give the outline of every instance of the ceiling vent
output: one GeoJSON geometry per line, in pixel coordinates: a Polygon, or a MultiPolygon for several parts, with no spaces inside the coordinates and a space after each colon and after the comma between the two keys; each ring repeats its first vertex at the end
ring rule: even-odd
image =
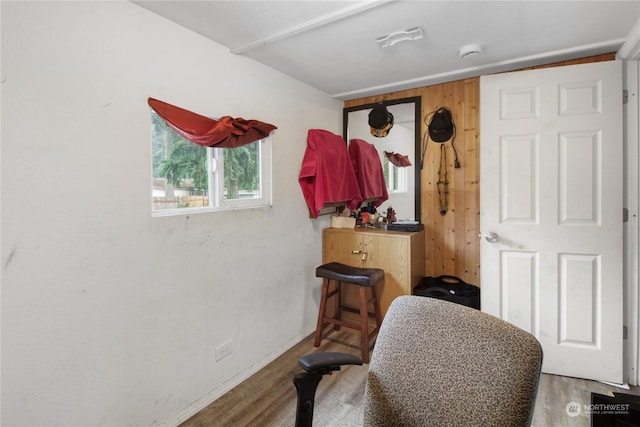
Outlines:
{"type": "Polygon", "coordinates": [[[409,29],[395,32],[385,36],[377,38],[376,41],[382,48],[390,47],[399,42],[404,41],[413,40],[417,40],[423,38],[423,30],[419,27],[409,29]]]}

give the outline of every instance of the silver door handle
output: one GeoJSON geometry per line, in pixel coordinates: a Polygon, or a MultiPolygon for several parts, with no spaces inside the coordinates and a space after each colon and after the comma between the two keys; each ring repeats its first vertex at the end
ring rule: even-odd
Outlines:
{"type": "MultiPolygon", "coordinates": [[[[493,232],[488,232],[484,234],[484,235],[485,240],[490,243],[497,243],[499,240],[497,233],[493,232]]],[[[482,238],[483,236],[482,234],[479,234],[478,237],[482,238]]]]}

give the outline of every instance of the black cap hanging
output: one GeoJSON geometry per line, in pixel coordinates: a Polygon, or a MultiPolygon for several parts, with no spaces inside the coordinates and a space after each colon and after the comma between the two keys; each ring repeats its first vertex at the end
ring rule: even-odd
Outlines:
{"type": "Polygon", "coordinates": [[[393,126],[394,120],[393,116],[381,102],[373,108],[369,113],[368,120],[371,135],[375,137],[386,137],[393,126]]]}
{"type": "Polygon", "coordinates": [[[437,110],[433,115],[428,125],[428,130],[430,138],[435,142],[442,143],[451,139],[454,133],[454,126],[451,111],[447,108],[444,107],[437,110]]]}

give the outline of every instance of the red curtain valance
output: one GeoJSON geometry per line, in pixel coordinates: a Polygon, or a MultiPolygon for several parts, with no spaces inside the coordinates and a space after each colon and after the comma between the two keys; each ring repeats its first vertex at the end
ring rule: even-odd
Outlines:
{"type": "Polygon", "coordinates": [[[233,118],[229,116],[223,116],[217,121],[156,99],[148,98],[148,105],[177,132],[186,139],[201,146],[227,148],[233,148],[245,145],[268,136],[277,127],[273,125],[256,120],[247,120],[240,118],[233,118]]]}

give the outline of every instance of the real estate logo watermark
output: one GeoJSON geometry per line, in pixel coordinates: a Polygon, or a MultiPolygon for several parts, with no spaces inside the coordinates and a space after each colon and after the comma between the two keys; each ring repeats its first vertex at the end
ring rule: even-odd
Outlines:
{"type": "Polygon", "coordinates": [[[630,404],[626,403],[599,403],[597,404],[590,404],[584,405],[584,409],[585,413],[589,414],[606,415],[628,415],[630,412],[630,404]]]}
{"type": "Polygon", "coordinates": [[[575,401],[571,401],[566,405],[565,410],[567,414],[571,417],[575,417],[579,415],[580,415],[581,409],[581,405],[575,401]]]}
{"type": "Polygon", "coordinates": [[[573,417],[579,416],[583,410],[586,415],[628,415],[630,412],[630,404],[622,403],[610,403],[586,404],[582,405],[574,401],[571,401],[566,405],[565,410],[568,416],[573,417]]]}

